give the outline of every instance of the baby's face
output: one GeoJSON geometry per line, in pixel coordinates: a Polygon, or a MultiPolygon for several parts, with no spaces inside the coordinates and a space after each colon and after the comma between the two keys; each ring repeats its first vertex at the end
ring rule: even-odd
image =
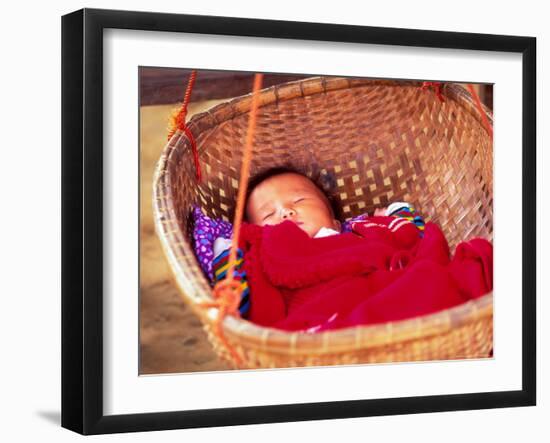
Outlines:
{"type": "Polygon", "coordinates": [[[295,173],[285,173],[268,178],[260,183],[250,194],[246,207],[247,217],[250,222],[261,226],[278,224],[286,220],[293,221],[311,237],[315,236],[321,227],[325,227],[339,230],[339,223],[334,218],[328,200],[324,194],[307,178],[295,173]]]}

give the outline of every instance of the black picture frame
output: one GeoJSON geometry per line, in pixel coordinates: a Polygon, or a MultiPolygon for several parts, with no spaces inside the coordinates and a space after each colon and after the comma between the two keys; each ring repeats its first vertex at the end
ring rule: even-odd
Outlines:
{"type": "Polygon", "coordinates": [[[62,426],[83,434],[94,434],[325,419],[536,405],[536,89],[536,38],[372,27],[219,17],[85,9],[63,16],[62,21],[62,426]],[[505,52],[522,54],[522,87],[522,197],[522,390],[492,392],[298,404],[290,404],[106,416],[103,411],[103,200],[103,38],[103,31],[108,28],[309,40],[505,52]]]}

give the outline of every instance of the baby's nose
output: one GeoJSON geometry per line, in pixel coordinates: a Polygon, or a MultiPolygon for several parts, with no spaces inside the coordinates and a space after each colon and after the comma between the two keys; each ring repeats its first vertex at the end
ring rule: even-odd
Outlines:
{"type": "Polygon", "coordinates": [[[286,219],[290,217],[294,217],[295,216],[295,212],[293,209],[289,208],[285,208],[283,209],[283,213],[282,215],[283,219],[286,219]]]}

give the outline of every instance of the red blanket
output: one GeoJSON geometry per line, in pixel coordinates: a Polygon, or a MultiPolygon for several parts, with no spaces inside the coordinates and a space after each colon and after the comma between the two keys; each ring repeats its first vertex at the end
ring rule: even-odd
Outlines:
{"type": "Polygon", "coordinates": [[[448,245],[439,227],[431,222],[426,224],[423,238],[419,238],[418,231],[414,224],[397,222],[394,217],[371,217],[365,222],[355,223],[353,232],[320,238],[311,238],[292,222],[286,221],[278,225],[261,227],[248,224],[242,225],[240,246],[245,252],[244,270],[250,286],[251,300],[250,320],[258,324],[288,330],[301,330],[318,331],[362,324],[371,324],[404,319],[426,314],[451,307],[485,294],[492,290],[492,244],[479,238],[458,244],[454,257],[450,261],[448,245]]]}

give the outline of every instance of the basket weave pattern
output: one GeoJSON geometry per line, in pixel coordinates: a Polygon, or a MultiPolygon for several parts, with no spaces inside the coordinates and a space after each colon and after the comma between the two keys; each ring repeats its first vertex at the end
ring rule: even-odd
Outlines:
{"type": "MultiPolygon", "coordinates": [[[[336,198],[345,219],[397,201],[410,201],[426,219],[441,225],[452,251],[458,242],[477,236],[492,240],[492,141],[469,94],[457,85],[444,85],[445,102],[440,102],[432,91],[420,90],[421,83],[339,78],[312,78],[267,88],[261,92],[251,169],[251,174],[264,168],[291,163],[309,174],[320,174],[326,192],[336,198]]],[[[198,203],[209,216],[231,220],[237,190],[251,99],[250,94],[219,105],[207,112],[195,116],[188,124],[197,141],[203,176],[203,182],[197,185],[189,141],[178,131],[168,143],[159,162],[155,177],[154,200],[156,228],[184,298],[200,316],[215,348],[230,360],[229,355],[211,331],[216,312],[199,308],[196,303],[211,300],[211,289],[193,254],[191,207],[198,203]]],[[[260,327],[244,320],[229,317],[224,320],[225,335],[249,367],[279,367],[483,357],[488,355],[492,347],[492,293],[475,301],[429,316],[385,324],[351,328],[317,334],[291,333],[260,327]]]]}

